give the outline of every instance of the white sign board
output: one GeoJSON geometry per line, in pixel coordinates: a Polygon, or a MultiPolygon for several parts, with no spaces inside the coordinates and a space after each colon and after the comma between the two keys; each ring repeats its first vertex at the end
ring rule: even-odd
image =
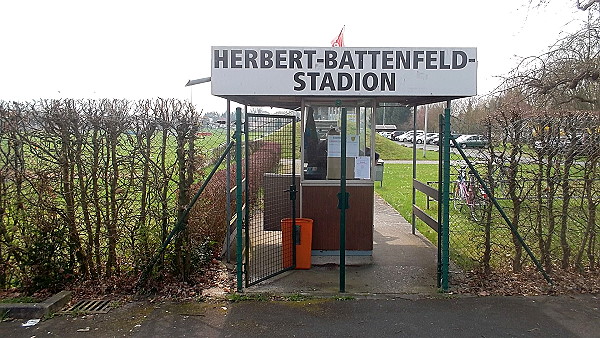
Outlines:
{"type": "MultiPolygon", "coordinates": [[[[341,135],[328,135],[327,140],[328,144],[327,157],[341,157],[341,135]]],[[[359,156],[359,137],[356,135],[347,135],[346,148],[346,157],[355,157],[359,156]]]]}
{"type": "Polygon", "coordinates": [[[371,170],[370,161],[370,157],[366,156],[359,156],[355,158],[355,178],[360,179],[370,179],[370,168],[371,170]]]}
{"type": "Polygon", "coordinates": [[[476,95],[477,63],[477,48],[396,48],[298,47],[212,47],[212,70],[211,74],[212,94],[217,96],[240,95],[351,96],[471,96],[476,95]]]}

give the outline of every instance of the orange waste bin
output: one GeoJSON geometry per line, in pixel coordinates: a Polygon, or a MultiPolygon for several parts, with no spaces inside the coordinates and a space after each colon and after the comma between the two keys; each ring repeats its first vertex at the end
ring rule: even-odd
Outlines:
{"type": "MultiPolygon", "coordinates": [[[[297,237],[299,241],[296,245],[296,269],[311,269],[312,241],[312,234],[313,220],[306,218],[295,218],[298,231],[297,237]]],[[[281,220],[283,252],[283,268],[290,268],[293,264],[293,251],[292,218],[285,218],[281,220]]]]}

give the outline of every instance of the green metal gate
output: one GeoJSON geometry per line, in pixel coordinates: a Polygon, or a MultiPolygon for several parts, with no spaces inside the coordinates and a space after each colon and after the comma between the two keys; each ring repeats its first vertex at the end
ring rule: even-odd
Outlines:
{"type": "Polygon", "coordinates": [[[244,248],[243,252],[244,266],[244,279],[246,287],[258,283],[295,267],[295,224],[297,203],[296,198],[297,185],[296,168],[296,120],[296,116],[246,113],[244,125],[244,174],[246,178],[244,188],[245,193],[244,200],[244,248]]]}

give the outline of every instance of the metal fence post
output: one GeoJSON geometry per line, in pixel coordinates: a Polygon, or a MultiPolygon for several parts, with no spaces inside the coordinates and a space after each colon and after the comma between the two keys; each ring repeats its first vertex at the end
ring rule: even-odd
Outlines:
{"type": "Polygon", "coordinates": [[[447,291],[449,287],[449,192],[450,170],[450,138],[451,134],[450,119],[450,101],[447,102],[447,107],[444,111],[443,159],[442,199],[442,221],[441,228],[442,232],[441,239],[442,263],[442,281],[441,286],[444,291],[447,291]]]}
{"type": "MultiPolygon", "coordinates": [[[[443,207],[442,198],[442,188],[441,184],[443,175],[443,144],[438,141],[438,145],[441,145],[440,150],[438,153],[438,200],[438,207],[437,214],[438,224],[442,224],[442,205],[443,207]]],[[[439,226],[437,233],[437,287],[441,288],[442,266],[442,254],[441,245],[442,231],[443,227],[439,226]]],[[[440,113],[439,118],[439,136],[438,140],[443,140],[444,134],[444,115],[440,113]]]]}
{"type": "Polygon", "coordinates": [[[346,107],[342,108],[341,125],[341,151],[340,158],[341,162],[340,183],[340,192],[338,197],[340,212],[340,274],[339,278],[340,282],[340,292],[345,292],[345,268],[346,232],[346,213],[348,198],[346,190],[346,156],[347,148],[346,150],[347,126],[347,112],[346,107]]]}
{"type": "MultiPolygon", "coordinates": [[[[244,148],[243,152],[244,156],[244,170],[246,177],[244,184],[245,195],[243,204],[245,205],[243,217],[245,221],[244,224],[245,230],[244,247],[246,248],[244,260],[246,269],[249,269],[250,257],[250,233],[249,229],[250,215],[250,191],[249,186],[250,182],[249,157],[250,152],[249,131],[248,112],[247,105],[244,105],[244,120],[242,133],[244,136],[244,148]]],[[[250,282],[249,278],[250,276],[247,270],[244,276],[246,287],[248,287],[250,282]]]]}
{"type": "MultiPolygon", "coordinates": [[[[230,263],[231,232],[231,223],[230,221],[232,217],[231,202],[231,154],[228,152],[226,160],[226,175],[227,173],[226,182],[226,204],[226,216],[227,222],[226,226],[227,230],[226,235],[226,261],[230,263]]],[[[231,121],[230,100],[227,100],[227,112],[226,121],[227,125],[226,132],[226,141],[228,145],[231,141],[231,121]]]]}
{"type": "Polygon", "coordinates": [[[242,124],[241,115],[241,108],[237,107],[236,110],[236,126],[235,133],[236,165],[236,212],[237,216],[236,223],[236,261],[237,283],[237,291],[242,292],[242,258],[243,254],[242,237],[243,216],[242,209],[243,204],[242,197],[242,143],[241,122],[242,124]]]}
{"type": "MultiPolygon", "coordinates": [[[[411,183],[412,189],[412,205],[414,206],[416,203],[416,191],[414,185],[414,180],[416,179],[417,171],[416,164],[417,166],[416,159],[416,128],[417,104],[413,108],[413,133],[412,156],[412,179],[411,183]]],[[[411,229],[413,236],[417,232],[415,231],[416,227],[416,218],[413,210],[411,213],[411,229]]]]}

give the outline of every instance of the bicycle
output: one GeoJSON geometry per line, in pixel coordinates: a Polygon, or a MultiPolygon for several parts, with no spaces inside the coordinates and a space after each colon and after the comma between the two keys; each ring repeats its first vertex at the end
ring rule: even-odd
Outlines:
{"type": "Polygon", "coordinates": [[[509,179],[511,170],[510,166],[506,165],[499,160],[497,160],[493,167],[491,173],[485,179],[489,189],[493,191],[494,197],[497,199],[503,199],[508,196],[509,184],[509,179]]]}
{"type": "Polygon", "coordinates": [[[459,170],[457,179],[454,183],[453,205],[455,210],[462,212],[463,206],[469,207],[469,213],[473,221],[480,222],[483,217],[488,198],[486,193],[477,181],[477,180],[473,173],[467,171],[466,166],[461,166],[459,170]]]}

